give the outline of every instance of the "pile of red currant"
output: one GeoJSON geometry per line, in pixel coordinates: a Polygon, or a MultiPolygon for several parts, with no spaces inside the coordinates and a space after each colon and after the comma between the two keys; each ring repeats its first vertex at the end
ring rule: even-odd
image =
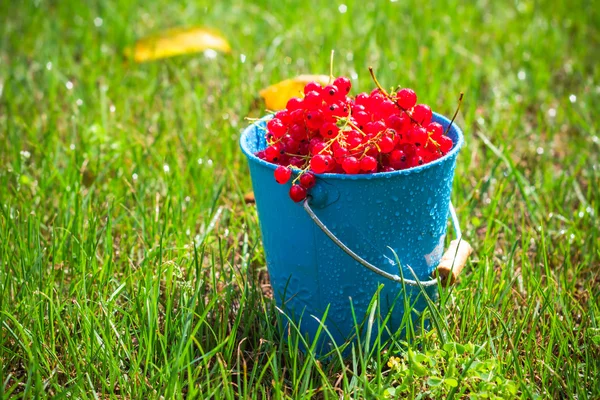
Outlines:
{"type": "Polygon", "coordinates": [[[276,181],[281,184],[288,183],[295,169],[295,177],[289,193],[292,200],[299,202],[306,198],[307,191],[315,185],[315,174],[329,173],[350,174],[366,174],[406,169],[428,163],[441,157],[451,150],[454,142],[444,134],[443,126],[432,120],[432,112],[429,106],[417,103],[417,96],[412,89],[406,88],[388,93],[379,85],[370,94],[362,93],[353,98],[349,96],[352,82],[346,77],[339,77],[325,87],[315,82],[308,83],[304,88],[303,98],[292,98],[287,103],[286,109],[278,112],[267,122],[266,131],[267,147],[256,154],[259,158],[278,165],[274,173],[276,181]]]}

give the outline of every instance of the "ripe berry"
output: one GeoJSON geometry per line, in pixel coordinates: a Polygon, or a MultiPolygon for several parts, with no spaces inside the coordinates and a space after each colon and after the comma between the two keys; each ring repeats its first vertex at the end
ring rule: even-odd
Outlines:
{"type": "Polygon", "coordinates": [[[401,150],[395,150],[390,153],[389,160],[389,165],[395,169],[396,170],[400,170],[405,169],[409,167],[408,159],[404,152],[401,150]]]}
{"type": "Polygon", "coordinates": [[[453,147],[453,143],[451,139],[450,138],[446,136],[442,136],[438,141],[439,146],[440,144],[440,149],[444,155],[445,154],[448,153],[452,148],[453,147]]]}
{"type": "Polygon", "coordinates": [[[413,109],[412,115],[413,119],[422,125],[427,125],[430,123],[432,116],[432,112],[430,107],[424,104],[417,104],[413,109]]]}
{"type": "Polygon", "coordinates": [[[342,167],[344,171],[348,174],[357,174],[359,173],[361,168],[360,166],[360,162],[355,157],[351,156],[346,158],[345,158],[342,163],[342,167]]]}
{"type": "Polygon", "coordinates": [[[377,169],[377,161],[374,157],[368,156],[364,156],[360,162],[360,169],[365,172],[375,172],[377,169]]]}
{"type": "Polygon", "coordinates": [[[338,88],[343,94],[348,94],[350,91],[352,85],[350,79],[346,77],[338,77],[338,78],[334,80],[333,85],[334,86],[338,88]]]}
{"type": "Polygon", "coordinates": [[[409,139],[415,146],[419,147],[423,147],[427,143],[428,137],[427,131],[422,127],[416,126],[410,131],[409,135],[409,139]]]}
{"type": "Polygon", "coordinates": [[[305,95],[312,91],[314,91],[320,94],[322,90],[322,86],[318,83],[313,81],[308,83],[307,83],[303,91],[305,95]]]}
{"type": "Polygon", "coordinates": [[[283,125],[283,124],[279,119],[275,118],[272,118],[267,124],[267,128],[269,132],[270,133],[276,138],[280,138],[284,136],[285,135],[287,131],[287,127],[283,125]]]}
{"type": "Polygon", "coordinates": [[[317,108],[321,106],[322,104],[322,98],[320,93],[316,91],[309,91],[305,96],[303,100],[303,103],[306,108],[317,108]]]}
{"type": "Polygon", "coordinates": [[[394,148],[394,143],[393,139],[389,136],[387,135],[383,135],[379,141],[378,144],[380,151],[385,154],[390,153],[394,148]]]}
{"type": "Polygon", "coordinates": [[[339,100],[340,100],[340,94],[344,95],[339,91],[337,87],[332,85],[329,85],[324,88],[322,92],[323,98],[327,103],[335,102],[339,100]]]}
{"type": "Polygon", "coordinates": [[[428,133],[430,133],[433,140],[438,141],[439,139],[443,134],[443,129],[442,125],[436,122],[431,122],[426,128],[428,133]]]}
{"type": "Polygon", "coordinates": [[[397,102],[400,107],[405,110],[410,109],[416,105],[417,99],[416,93],[412,89],[406,88],[400,90],[397,94],[397,102]]]}
{"type": "Polygon", "coordinates": [[[311,170],[318,174],[324,173],[329,170],[330,163],[332,159],[331,156],[319,154],[315,154],[310,161],[310,166],[311,170]]]}
{"type": "Polygon", "coordinates": [[[339,130],[339,129],[336,124],[329,122],[322,125],[319,131],[321,135],[322,136],[327,139],[330,139],[334,137],[338,134],[339,130]]]}
{"type": "Polygon", "coordinates": [[[275,180],[280,184],[284,184],[288,182],[291,176],[291,170],[288,168],[284,166],[280,165],[275,169],[274,174],[275,180]]]}
{"type": "Polygon", "coordinates": [[[305,161],[303,158],[294,156],[295,157],[291,157],[289,161],[289,164],[295,166],[296,168],[303,169],[304,165],[305,165],[305,161]]]}
{"type": "Polygon", "coordinates": [[[282,124],[287,125],[291,122],[288,111],[287,110],[283,110],[281,111],[280,111],[275,114],[275,118],[279,119],[282,123],[282,124]]]}
{"type": "Polygon", "coordinates": [[[270,146],[268,146],[265,150],[265,158],[267,161],[276,163],[279,159],[280,156],[282,152],[282,147],[278,144],[274,144],[270,146]]]}
{"type": "Polygon", "coordinates": [[[316,182],[316,178],[313,174],[309,172],[305,172],[305,173],[301,175],[299,179],[300,183],[301,186],[307,189],[310,189],[315,186],[316,182]]]}
{"type": "Polygon", "coordinates": [[[306,197],[306,193],[307,193],[305,188],[297,184],[291,186],[289,193],[290,198],[295,202],[299,202],[305,199],[306,197]]]}
{"type": "Polygon", "coordinates": [[[315,110],[311,110],[306,113],[305,118],[306,127],[311,130],[315,130],[319,129],[323,122],[323,114],[321,110],[317,109],[315,110]]]}
{"type": "Polygon", "coordinates": [[[287,108],[288,112],[291,112],[295,110],[303,108],[302,107],[302,100],[298,98],[293,98],[289,99],[286,105],[286,110],[287,108]]]}

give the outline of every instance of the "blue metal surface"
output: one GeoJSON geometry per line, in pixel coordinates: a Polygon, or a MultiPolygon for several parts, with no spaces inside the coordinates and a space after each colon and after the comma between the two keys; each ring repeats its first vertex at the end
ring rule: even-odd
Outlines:
{"type": "MultiPolygon", "coordinates": [[[[310,316],[321,318],[329,304],[330,308],[325,324],[339,346],[356,332],[350,305],[351,301],[359,323],[363,321],[370,302],[379,285],[385,284],[380,293],[379,313],[383,319],[389,313],[388,329],[393,332],[399,328],[404,313],[402,296],[408,297],[418,313],[427,305],[418,287],[406,287],[405,294],[401,284],[390,281],[363,267],[340,249],[319,229],[306,213],[300,203],[294,203],[288,196],[290,184],[280,185],[275,182],[272,171],[277,167],[253,155],[266,146],[264,135],[265,120],[260,120],[242,132],[240,143],[242,150],[248,159],[269,275],[277,303],[295,322],[301,319],[300,331],[312,339],[319,327],[319,322],[310,316]]],[[[365,260],[390,273],[399,274],[399,268],[390,247],[396,252],[403,266],[410,265],[419,279],[428,280],[443,255],[451,191],[457,154],[463,143],[463,133],[454,123],[448,134],[454,143],[453,149],[445,156],[429,164],[405,170],[385,173],[356,175],[330,174],[317,175],[317,186],[311,190],[311,205],[320,220],[341,240],[365,260]]],[[[322,335],[316,350],[318,355],[327,353],[331,346],[331,338],[322,335]]],[[[447,128],[450,120],[435,113],[433,119],[447,128]]],[[[437,298],[437,285],[426,288],[427,293],[433,300],[437,298]]],[[[404,267],[402,272],[405,277],[412,278],[410,271],[404,267]]]]}

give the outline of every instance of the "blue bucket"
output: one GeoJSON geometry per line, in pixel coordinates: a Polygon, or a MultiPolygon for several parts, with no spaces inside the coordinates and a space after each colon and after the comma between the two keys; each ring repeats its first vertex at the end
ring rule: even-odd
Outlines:
{"type": "MultiPolygon", "coordinates": [[[[295,203],[287,196],[291,183],[279,185],[272,176],[276,166],[258,158],[254,153],[265,148],[265,118],[244,129],[240,141],[241,148],[248,160],[268,270],[276,302],[298,326],[302,335],[313,339],[323,323],[332,336],[322,333],[315,351],[320,355],[327,353],[334,344],[341,345],[356,333],[355,318],[360,322],[366,313],[374,293],[380,288],[378,308],[382,317],[388,317],[387,329],[393,333],[399,328],[404,315],[404,297],[412,299],[413,309],[419,313],[425,309],[427,302],[415,280],[419,280],[430,298],[437,299],[438,283],[431,276],[443,255],[448,215],[452,216],[458,229],[454,212],[451,208],[450,198],[457,154],[463,143],[463,133],[454,123],[448,134],[454,144],[451,152],[434,162],[405,170],[384,173],[355,175],[335,174],[317,174],[317,185],[311,189],[309,199],[303,203],[295,203]],[[391,247],[396,253],[402,267],[401,272],[391,247]],[[325,322],[319,321],[329,307],[325,322]]],[[[432,118],[446,129],[451,121],[435,112],[432,118]]]]}

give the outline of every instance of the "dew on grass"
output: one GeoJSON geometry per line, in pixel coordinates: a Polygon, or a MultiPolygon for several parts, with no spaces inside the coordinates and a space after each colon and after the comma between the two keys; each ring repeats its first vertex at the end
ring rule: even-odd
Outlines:
{"type": "Polygon", "coordinates": [[[572,94],[569,96],[569,100],[571,103],[575,103],[577,100],[577,99],[576,95],[572,94]]]}
{"type": "Polygon", "coordinates": [[[116,109],[117,108],[113,105],[112,104],[109,108],[109,110],[111,113],[115,113],[116,109]]]}
{"type": "Polygon", "coordinates": [[[560,235],[565,235],[566,231],[563,229],[562,228],[559,232],[560,235]]]}
{"type": "Polygon", "coordinates": [[[240,61],[241,63],[245,63],[246,59],[246,55],[244,54],[240,54],[240,61]]]}
{"type": "Polygon", "coordinates": [[[132,178],[134,181],[138,179],[138,175],[137,173],[133,173],[132,176],[132,178]]]}
{"type": "Polygon", "coordinates": [[[168,164],[164,164],[163,166],[163,170],[165,173],[169,173],[170,172],[170,168],[168,164]]]}
{"type": "Polygon", "coordinates": [[[71,81],[67,81],[65,85],[68,90],[72,90],[74,86],[72,82],[71,81]]]}
{"type": "Polygon", "coordinates": [[[77,99],[76,101],[76,105],[80,107],[84,104],[83,103],[82,99],[77,99]]]}
{"type": "Polygon", "coordinates": [[[350,76],[352,80],[356,80],[358,79],[358,75],[356,71],[352,71],[350,75],[350,76]]]}
{"type": "Polygon", "coordinates": [[[28,159],[30,158],[31,154],[29,151],[24,150],[19,152],[21,153],[20,154],[23,158],[28,159]]]}
{"type": "Polygon", "coordinates": [[[76,147],[74,143],[71,143],[69,147],[71,151],[75,150],[76,147]]]}
{"type": "Polygon", "coordinates": [[[548,114],[550,118],[554,118],[556,117],[556,113],[557,113],[555,108],[551,108],[548,110],[548,114]]]}
{"type": "Polygon", "coordinates": [[[185,199],[185,200],[188,204],[191,200],[191,197],[190,196],[186,196],[185,199]]]}
{"type": "Polygon", "coordinates": [[[52,62],[47,62],[46,64],[46,68],[48,71],[52,70],[53,65],[52,62]]]}
{"type": "Polygon", "coordinates": [[[526,79],[526,75],[525,71],[521,70],[520,70],[517,75],[518,79],[522,81],[526,79]]]}
{"type": "Polygon", "coordinates": [[[593,216],[594,214],[594,210],[590,207],[589,206],[586,208],[586,212],[591,215],[593,216]]]}
{"type": "Polygon", "coordinates": [[[354,56],[353,52],[347,52],[346,55],[346,60],[349,61],[353,61],[354,57],[354,56]]]}
{"type": "Polygon", "coordinates": [[[600,138],[597,136],[592,136],[592,138],[591,138],[593,143],[600,143],[600,138]]]}
{"type": "Polygon", "coordinates": [[[536,152],[539,156],[540,155],[544,154],[544,148],[540,147],[539,146],[536,150],[536,152]]]}
{"type": "Polygon", "coordinates": [[[581,218],[583,218],[585,214],[583,213],[585,212],[581,211],[578,213],[578,217],[581,218]]]}
{"type": "Polygon", "coordinates": [[[338,11],[343,14],[346,13],[348,8],[347,7],[345,4],[341,4],[338,8],[338,11]]]}
{"type": "Polygon", "coordinates": [[[200,157],[197,161],[198,164],[201,165],[203,164],[203,159],[201,158],[200,157]]]}
{"type": "Polygon", "coordinates": [[[206,58],[211,59],[215,59],[217,56],[218,55],[216,51],[212,49],[208,49],[203,52],[203,53],[206,58]]]}
{"type": "Polygon", "coordinates": [[[212,159],[208,159],[207,161],[207,165],[208,167],[212,167],[213,163],[213,160],[212,159]]]}
{"type": "Polygon", "coordinates": [[[99,17],[96,17],[94,20],[94,25],[97,27],[101,27],[103,24],[103,19],[99,17]]]}

